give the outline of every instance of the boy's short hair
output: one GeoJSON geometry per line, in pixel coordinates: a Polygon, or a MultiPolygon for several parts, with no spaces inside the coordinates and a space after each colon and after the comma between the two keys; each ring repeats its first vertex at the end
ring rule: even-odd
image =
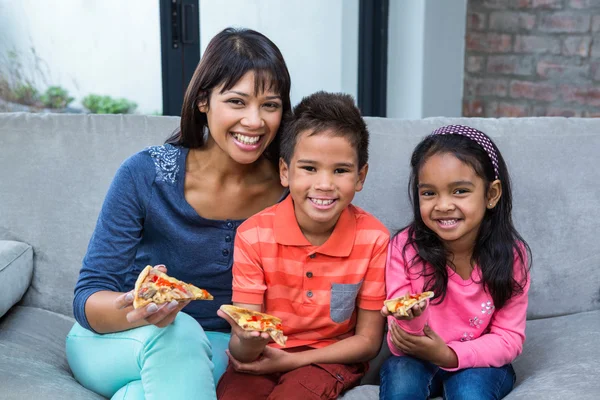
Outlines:
{"type": "Polygon", "coordinates": [[[347,138],[357,152],[359,169],[363,167],[368,161],[369,134],[366,124],[354,102],[353,97],[347,94],[339,93],[329,93],[320,91],[303,98],[301,102],[294,107],[292,114],[284,124],[285,128],[281,137],[280,155],[288,166],[293,156],[298,137],[302,132],[309,131],[311,136],[327,130],[331,130],[334,136],[347,138]]]}

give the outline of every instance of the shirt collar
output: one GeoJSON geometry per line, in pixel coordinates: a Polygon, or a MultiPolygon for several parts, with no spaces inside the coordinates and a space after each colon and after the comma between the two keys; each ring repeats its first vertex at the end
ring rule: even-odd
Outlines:
{"type": "MultiPolygon", "coordinates": [[[[356,234],[356,220],[351,207],[346,207],[342,212],[331,235],[325,243],[315,249],[315,252],[335,257],[346,257],[350,255],[356,234]]],[[[293,200],[291,195],[276,206],[275,214],[274,231],[275,240],[278,244],[294,246],[313,246],[302,233],[295,216],[293,200]]]]}

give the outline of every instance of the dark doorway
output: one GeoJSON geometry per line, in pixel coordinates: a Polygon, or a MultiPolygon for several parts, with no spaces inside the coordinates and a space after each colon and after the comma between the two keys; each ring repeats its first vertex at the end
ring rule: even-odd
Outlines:
{"type": "Polygon", "coordinates": [[[163,115],[180,115],[185,91],[189,82],[200,59],[199,10],[199,0],[160,0],[161,49],[162,69],[163,107],[163,115]]]}
{"type": "Polygon", "coordinates": [[[371,116],[386,117],[387,78],[388,30],[389,0],[360,0],[359,9],[359,49],[358,72],[358,105],[364,116],[371,116]]]}

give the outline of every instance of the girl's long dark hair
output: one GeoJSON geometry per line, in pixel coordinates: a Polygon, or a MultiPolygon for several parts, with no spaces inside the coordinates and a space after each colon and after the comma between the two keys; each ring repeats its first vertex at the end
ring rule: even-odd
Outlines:
{"type": "MultiPolygon", "coordinates": [[[[436,154],[451,154],[474,169],[475,173],[484,180],[487,189],[494,180],[495,173],[489,156],[477,142],[466,137],[458,135],[429,135],[418,144],[411,157],[411,171],[409,183],[409,192],[415,220],[408,226],[408,239],[403,249],[403,255],[408,274],[414,274],[425,277],[424,289],[435,292],[434,303],[441,303],[446,295],[448,280],[447,266],[452,256],[435,233],[428,228],[421,217],[419,199],[419,172],[428,158],[436,154]],[[412,247],[417,250],[417,255],[411,260],[406,259],[407,250],[412,247]]],[[[498,160],[498,173],[502,188],[502,194],[498,203],[493,209],[486,209],[475,244],[471,261],[478,264],[481,270],[483,287],[492,297],[495,306],[498,310],[513,296],[523,292],[529,274],[531,255],[530,248],[514,227],[512,219],[512,198],[510,178],[506,165],[498,149],[492,141],[498,160]],[[514,271],[515,254],[523,264],[522,279],[516,279],[514,271]]]]}
{"type": "MultiPolygon", "coordinates": [[[[283,117],[291,112],[290,89],[291,85],[290,76],[281,52],[275,44],[265,36],[253,30],[245,29],[226,28],[215,36],[209,43],[194,73],[185,93],[181,116],[180,127],[167,139],[166,143],[191,148],[201,147],[205,144],[204,129],[207,125],[207,115],[198,109],[198,103],[208,102],[212,90],[218,86],[223,85],[222,91],[230,90],[248,71],[253,71],[255,75],[255,94],[270,89],[279,94],[282,100],[283,117]]],[[[264,156],[278,166],[279,157],[279,132],[265,151],[264,156]]],[[[282,131],[284,118],[278,132],[282,131]]]]}

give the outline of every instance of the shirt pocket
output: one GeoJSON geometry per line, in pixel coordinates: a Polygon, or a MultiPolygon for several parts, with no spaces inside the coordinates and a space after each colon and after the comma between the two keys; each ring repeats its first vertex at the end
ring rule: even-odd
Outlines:
{"type": "Polygon", "coordinates": [[[363,281],[361,281],[355,284],[342,284],[332,283],[330,309],[330,316],[333,321],[337,323],[342,323],[350,318],[356,306],[356,298],[363,281]]]}

